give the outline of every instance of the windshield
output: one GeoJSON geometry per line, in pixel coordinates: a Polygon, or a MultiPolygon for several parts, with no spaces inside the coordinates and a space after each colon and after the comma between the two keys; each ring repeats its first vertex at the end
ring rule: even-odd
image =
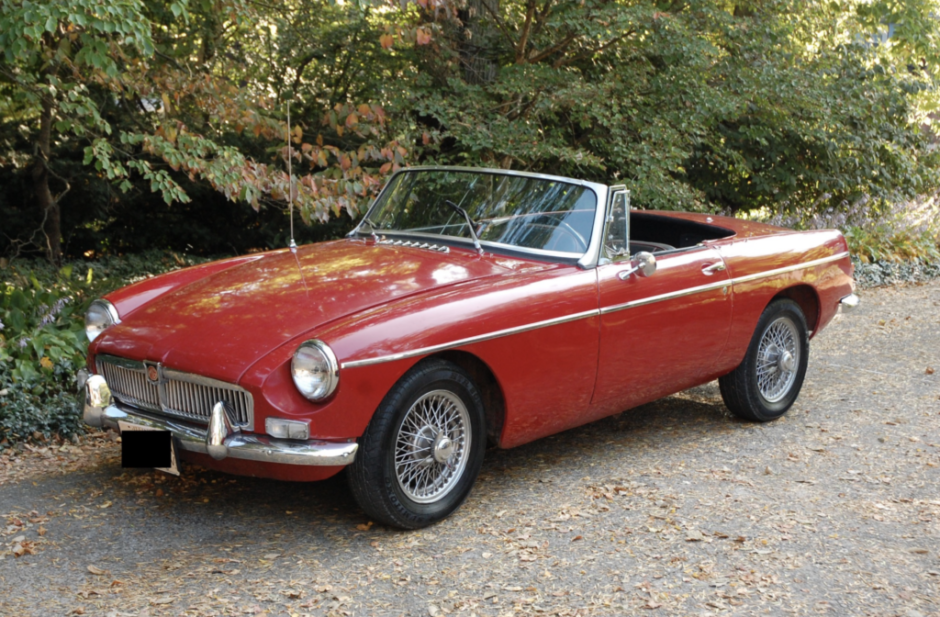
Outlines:
{"type": "Polygon", "coordinates": [[[581,255],[588,250],[598,197],[590,188],[557,180],[471,171],[443,170],[415,170],[397,174],[384,191],[367,218],[377,233],[392,231],[471,238],[467,220],[448,201],[467,211],[480,241],[524,248],[581,255]]]}

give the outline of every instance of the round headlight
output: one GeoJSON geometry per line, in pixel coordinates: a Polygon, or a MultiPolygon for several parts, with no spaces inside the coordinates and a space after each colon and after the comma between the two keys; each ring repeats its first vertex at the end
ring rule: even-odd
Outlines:
{"type": "Polygon", "coordinates": [[[95,340],[99,334],[109,327],[121,321],[115,308],[109,301],[103,299],[99,299],[92,302],[85,316],[85,330],[87,338],[90,342],[95,340]]]}
{"type": "Polygon", "coordinates": [[[339,366],[335,356],[329,346],[317,339],[313,339],[303,342],[294,353],[291,364],[292,377],[296,387],[305,398],[312,401],[320,401],[330,396],[338,385],[339,377],[339,366]]]}

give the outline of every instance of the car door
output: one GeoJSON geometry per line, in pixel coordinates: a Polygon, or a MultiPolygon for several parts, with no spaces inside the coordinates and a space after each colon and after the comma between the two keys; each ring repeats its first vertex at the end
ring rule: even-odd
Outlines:
{"type": "Polygon", "coordinates": [[[618,206],[625,214],[629,212],[629,193],[617,190],[612,195],[606,243],[608,255],[597,268],[600,314],[600,341],[597,378],[589,415],[597,418],[627,409],[715,378],[715,364],[728,340],[732,311],[732,297],[729,275],[721,256],[716,249],[704,245],[655,253],[657,270],[647,278],[636,270],[627,249],[617,232],[629,236],[628,221],[623,228],[613,229],[615,222],[619,225],[618,206]]]}

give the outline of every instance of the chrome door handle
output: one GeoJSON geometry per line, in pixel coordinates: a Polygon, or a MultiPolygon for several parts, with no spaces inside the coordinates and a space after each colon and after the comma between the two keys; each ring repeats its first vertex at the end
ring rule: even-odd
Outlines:
{"type": "Polygon", "coordinates": [[[707,275],[711,275],[719,271],[723,271],[727,268],[724,262],[717,262],[707,266],[702,267],[702,272],[707,275]]]}
{"type": "Polygon", "coordinates": [[[629,279],[635,272],[639,269],[635,267],[630,267],[629,269],[619,272],[617,276],[620,280],[625,281],[629,279]]]}

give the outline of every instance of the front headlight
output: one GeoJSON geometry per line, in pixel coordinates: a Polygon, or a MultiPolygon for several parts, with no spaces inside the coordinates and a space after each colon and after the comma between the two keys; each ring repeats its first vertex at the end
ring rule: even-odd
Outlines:
{"type": "Polygon", "coordinates": [[[335,356],[329,346],[317,339],[313,339],[303,342],[294,353],[291,364],[292,377],[296,387],[305,398],[312,401],[319,401],[328,397],[334,392],[339,380],[339,366],[335,356]]]}
{"type": "Polygon", "coordinates": [[[108,301],[103,299],[99,299],[92,302],[85,316],[85,332],[90,342],[95,340],[99,334],[109,327],[120,322],[116,308],[108,301]]]}

